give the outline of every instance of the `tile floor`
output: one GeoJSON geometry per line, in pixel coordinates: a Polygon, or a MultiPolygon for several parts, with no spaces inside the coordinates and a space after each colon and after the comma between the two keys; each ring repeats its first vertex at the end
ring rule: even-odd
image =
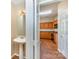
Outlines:
{"type": "Polygon", "coordinates": [[[66,59],[63,55],[56,50],[55,44],[53,44],[53,42],[49,39],[41,39],[41,46],[40,44],[41,48],[40,51],[41,51],[40,55],[41,53],[40,58],[43,59],[66,59]]]}

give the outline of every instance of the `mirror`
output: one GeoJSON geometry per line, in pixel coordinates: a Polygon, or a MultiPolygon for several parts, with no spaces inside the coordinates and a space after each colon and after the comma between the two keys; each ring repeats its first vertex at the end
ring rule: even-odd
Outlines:
{"type": "Polygon", "coordinates": [[[20,36],[20,35],[23,36],[25,35],[25,11],[24,10],[20,10],[18,13],[17,18],[17,35],[20,36]]]}

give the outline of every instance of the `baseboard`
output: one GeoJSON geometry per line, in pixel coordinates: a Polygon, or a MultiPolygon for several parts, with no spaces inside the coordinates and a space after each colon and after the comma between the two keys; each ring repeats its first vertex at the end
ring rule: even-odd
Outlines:
{"type": "MultiPolygon", "coordinates": [[[[11,57],[12,59],[14,56],[18,56],[19,58],[19,54],[18,53],[14,53],[11,57]]],[[[23,58],[27,59],[29,58],[25,57],[23,58]]]]}
{"type": "Polygon", "coordinates": [[[18,53],[14,53],[11,57],[12,58],[15,56],[19,56],[19,54],[18,53]]]}
{"type": "Polygon", "coordinates": [[[64,53],[64,52],[59,49],[57,50],[61,53],[62,53],[65,58],[67,58],[67,57],[64,53]]]}

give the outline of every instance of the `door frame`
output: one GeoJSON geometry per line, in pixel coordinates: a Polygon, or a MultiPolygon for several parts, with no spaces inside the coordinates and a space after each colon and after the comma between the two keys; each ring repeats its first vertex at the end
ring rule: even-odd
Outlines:
{"type": "Polygon", "coordinates": [[[35,8],[34,7],[35,17],[34,15],[35,21],[35,59],[40,59],[40,15],[39,17],[40,8],[39,1],[38,0],[34,0],[34,4],[35,8]]]}
{"type": "Polygon", "coordinates": [[[26,21],[24,22],[26,22],[25,26],[26,30],[25,28],[26,32],[25,30],[26,34],[25,38],[26,36],[26,59],[40,59],[40,33],[39,35],[40,31],[40,19],[38,14],[40,9],[39,8],[38,1],[36,0],[26,0],[25,3],[26,19],[26,21]]]}
{"type": "Polygon", "coordinates": [[[26,21],[25,25],[26,31],[25,30],[26,34],[26,37],[25,35],[26,39],[26,59],[34,59],[33,54],[33,47],[34,43],[33,38],[34,40],[33,33],[33,26],[34,28],[33,24],[34,16],[33,15],[34,11],[33,4],[33,0],[25,0],[25,8],[26,14],[25,12],[26,16],[26,20],[25,23],[26,21]]]}

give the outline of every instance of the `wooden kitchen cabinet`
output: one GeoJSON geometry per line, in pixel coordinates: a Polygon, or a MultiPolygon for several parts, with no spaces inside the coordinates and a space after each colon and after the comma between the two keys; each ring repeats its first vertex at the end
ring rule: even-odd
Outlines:
{"type": "Polygon", "coordinates": [[[52,22],[48,22],[40,23],[40,29],[57,29],[58,27],[58,20],[53,20],[52,22]]]}
{"type": "Polygon", "coordinates": [[[53,23],[51,22],[46,22],[44,23],[40,23],[40,28],[43,29],[53,29],[53,23]]]}
{"type": "Polygon", "coordinates": [[[43,23],[40,24],[40,29],[43,29],[44,27],[43,23]]]}
{"type": "Polygon", "coordinates": [[[44,23],[44,29],[48,29],[48,23],[44,23]]]}
{"type": "Polygon", "coordinates": [[[51,22],[48,23],[48,28],[51,29],[53,29],[53,23],[51,22]]]}
{"type": "Polygon", "coordinates": [[[55,49],[58,49],[58,32],[56,31],[51,32],[41,31],[40,34],[40,39],[47,39],[52,40],[52,41],[54,44],[55,49]]]}
{"type": "Polygon", "coordinates": [[[54,32],[56,31],[53,32],[54,36],[55,47],[57,50],[58,46],[58,32],[54,32]]]}
{"type": "Polygon", "coordinates": [[[49,32],[41,31],[40,34],[40,38],[43,39],[51,39],[51,32],[49,32]]]}

